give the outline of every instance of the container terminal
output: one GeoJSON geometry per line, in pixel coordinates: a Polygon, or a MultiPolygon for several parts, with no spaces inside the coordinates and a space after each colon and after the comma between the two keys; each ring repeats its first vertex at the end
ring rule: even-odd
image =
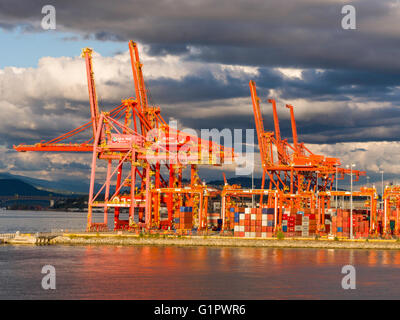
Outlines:
{"type": "Polygon", "coordinates": [[[352,183],[367,173],[348,167],[341,167],[340,159],[314,154],[298,138],[294,109],[290,104],[285,105],[290,115],[292,132],[291,143],[281,136],[276,101],[272,99],[266,101],[272,108],[274,130],[265,131],[256,83],[250,80],[249,87],[262,167],[262,181],[260,189],[250,189],[228,184],[224,173],[225,185],[220,189],[205,185],[199,175],[199,166],[220,166],[235,162],[237,155],[234,150],[211,140],[202,139],[169,125],[162,116],[160,106],[150,105],[137,44],[129,40],[129,48],[135,96],[122,99],[120,105],[109,111],[99,111],[92,61],[92,49],[84,48],[82,54],[86,67],[90,112],[90,121],[58,137],[32,145],[21,144],[13,148],[19,152],[83,152],[92,154],[88,208],[86,232],[96,232],[123,231],[135,234],[207,235],[211,232],[231,239],[244,238],[316,238],[360,239],[371,238],[396,239],[399,233],[400,186],[387,186],[383,193],[380,206],[376,187],[364,186],[357,191],[337,190],[337,182],[349,175],[352,183]],[[104,218],[96,222],[93,212],[101,209],[104,218]],[[114,227],[110,231],[107,224],[108,215],[113,215],[114,227]],[[209,205],[216,201],[220,203],[220,211],[209,205]],[[354,209],[353,201],[363,204],[354,209]],[[190,176],[190,180],[183,179],[184,173],[190,176]],[[90,138],[82,142],[82,136],[90,138]]]}

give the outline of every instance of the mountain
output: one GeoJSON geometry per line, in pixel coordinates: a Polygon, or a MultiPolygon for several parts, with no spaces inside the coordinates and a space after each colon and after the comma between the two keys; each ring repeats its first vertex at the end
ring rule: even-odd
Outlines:
{"type": "Polygon", "coordinates": [[[49,180],[33,178],[19,175],[15,175],[8,173],[4,172],[0,172],[0,179],[16,179],[22,181],[31,185],[38,189],[42,189],[53,192],[61,193],[65,193],[86,194],[89,192],[89,182],[84,181],[62,180],[49,181],[49,180]]]}
{"type": "Polygon", "coordinates": [[[51,193],[47,191],[41,190],[40,190],[29,184],[23,181],[16,179],[0,179],[0,196],[13,196],[17,194],[20,196],[48,196],[51,194],[56,195],[53,193],[51,193]]]}

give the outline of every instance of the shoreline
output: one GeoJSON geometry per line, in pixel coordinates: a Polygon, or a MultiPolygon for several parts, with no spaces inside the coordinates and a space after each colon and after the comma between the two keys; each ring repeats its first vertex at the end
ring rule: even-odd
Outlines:
{"type": "Polygon", "coordinates": [[[288,238],[280,240],[276,238],[240,238],[228,236],[209,235],[197,236],[189,235],[185,236],[165,235],[148,235],[126,234],[94,233],[62,233],[64,234],[41,236],[30,234],[21,234],[8,238],[0,238],[0,244],[7,245],[74,245],[139,246],[160,246],[215,247],[242,247],[265,248],[303,248],[326,249],[346,249],[391,250],[400,250],[400,240],[362,239],[353,240],[347,239],[334,240],[325,238],[321,238],[317,240],[313,238],[288,238]]]}
{"type": "Polygon", "coordinates": [[[331,249],[375,249],[400,250],[400,241],[394,240],[379,240],[375,239],[363,240],[351,240],[345,239],[339,240],[317,239],[304,239],[295,238],[279,240],[275,238],[257,239],[259,238],[241,238],[214,236],[183,236],[179,237],[173,236],[160,237],[131,235],[108,235],[74,234],[64,234],[53,239],[50,244],[75,245],[114,245],[139,246],[143,245],[166,246],[192,246],[215,247],[249,247],[282,248],[308,248],[331,249]]]}

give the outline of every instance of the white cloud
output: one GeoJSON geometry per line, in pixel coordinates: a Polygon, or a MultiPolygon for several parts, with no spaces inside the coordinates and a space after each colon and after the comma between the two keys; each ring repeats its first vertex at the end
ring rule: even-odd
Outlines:
{"type": "Polygon", "coordinates": [[[277,70],[287,77],[291,78],[295,78],[302,79],[302,73],[304,70],[305,69],[289,68],[276,68],[276,70],[277,70]]]}

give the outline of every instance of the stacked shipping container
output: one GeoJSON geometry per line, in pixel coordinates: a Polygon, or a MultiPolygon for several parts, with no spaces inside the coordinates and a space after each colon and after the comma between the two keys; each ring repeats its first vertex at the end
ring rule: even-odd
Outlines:
{"type": "Polygon", "coordinates": [[[231,212],[233,212],[234,216],[234,236],[239,237],[246,237],[250,238],[259,237],[263,238],[272,237],[273,233],[274,225],[274,209],[268,208],[231,208],[231,212]]]}
{"type": "Polygon", "coordinates": [[[181,206],[180,209],[179,213],[179,217],[176,216],[174,219],[174,224],[176,229],[185,230],[191,230],[193,227],[193,211],[192,207],[185,207],[181,206]]]}
{"type": "MultiPolygon", "coordinates": [[[[275,230],[274,229],[275,212],[274,208],[244,208],[236,207],[231,208],[227,217],[230,222],[227,226],[227,229],[234,229],[234,237],[249,237],[247,238],[259,237],[264,238],[273,236],[275,230]]],[[[282,222],[282,231],[286,237],[311,237],[317,234],[318,217],[317,210],[307,209],[300,211],[290,210],[283,207],[282,222]]],[[[339,237],[350,237],[350,211],[341,209],[326,209],[324,219],[324,234],[332,234],[339,237]]],[[[356,238],[368,237],[369,223],[366,210],[353,210],[353,233],[356,238]]],[[[393,217],[393,212],[388,219],[388,224],[390,224],[390,228],[394,228],[393,217]]],[[[276,218],[279,219],[279,213],[276,218]]]]}
{"type": "MultiPolygon", "coordinates": [[[[332,217],[332,234],[333,234],[339,237],[350,237],[350,211],[346,210],[338,209],[336,216],[332,217]]],[[[353,213],[353,233],[356,238],[367,237],[369,228],[369,222],[366,215],[355,211],[353,213]]]]}
{"type": "MultiPolygon", "coordinates": [[[[234,236],[241,237],[272,237],[274,230],[275,211],[274,208],[239,208],[231,208],[230,213],[234,215],[234,236]]],[[[315,235],[317,231],[317,221],[316,216],[311,209],[306,209],[303,211],[293,211],[283,208],[282,221],[282,232],[288,237],[300,236],[305,237],[315,235]]],[[[331,227],[330,216],[326,215],[325,226],[325,231],[329,234],[331,227]]]]}
{"type": "MultiPolygon", "coordinates": [[[[293,211],[288,214],[284,213],[282,217],[282,231],[285,232],[288,237],[299,236],[307,237],[311,235],[316,233],[317,225],[316,216],[307,210],[306,212],[304,211],[293,212],[293,211]]],[[[289,210],[285,210],[286,213],[289,210]]]]}

